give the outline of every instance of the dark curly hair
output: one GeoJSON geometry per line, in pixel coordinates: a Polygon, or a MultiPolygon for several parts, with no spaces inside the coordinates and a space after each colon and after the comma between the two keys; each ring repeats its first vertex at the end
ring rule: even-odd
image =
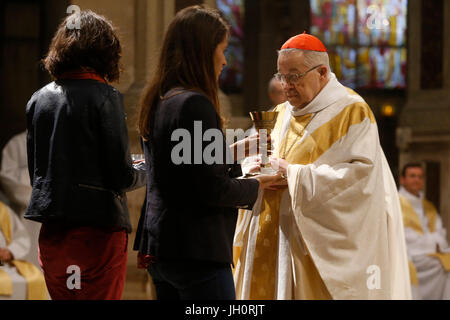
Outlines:
{"type": "Polygon", "coordinates": [[[93,69],[101,76],[110,82],[118,81],[121,69],[119,63],[122,51],[119,39],[111,22],[104,17],[97,14],[89,10],[85,10],[71,15],[64,19],[58,28],[51,42],[47,55],[42,61],[45,68],[53,78],[57,79],[66,72],[76,71],[85,68],[89,68],[93,69]]]}

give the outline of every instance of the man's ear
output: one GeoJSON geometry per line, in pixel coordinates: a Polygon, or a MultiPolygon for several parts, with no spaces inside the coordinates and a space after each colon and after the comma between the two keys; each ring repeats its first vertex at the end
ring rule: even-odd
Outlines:
{"type": "Polygon", "coordinates": [[[404,183],[404,177],[400,175],[399,179],[400,185],[402,185],[403,187],[404,183]]]}

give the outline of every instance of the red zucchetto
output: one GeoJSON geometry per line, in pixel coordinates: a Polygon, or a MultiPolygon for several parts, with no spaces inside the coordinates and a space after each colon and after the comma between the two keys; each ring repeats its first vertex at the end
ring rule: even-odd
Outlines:
{"type": "Polygon", "coordinates": [[[281,50],[286,49],[291,49],[291,48],[307,50],[312,51],[327,52],[326,48],[320,40],[316,37],[311,35],[305,32],[302,34],[300,34],[291,38],[285,42],[281,48],[281,50]]]}

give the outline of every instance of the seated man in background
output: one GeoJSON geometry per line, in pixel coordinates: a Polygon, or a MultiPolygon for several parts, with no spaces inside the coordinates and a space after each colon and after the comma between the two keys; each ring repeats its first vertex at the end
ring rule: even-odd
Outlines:
{"type": "Polygon", "coordinates": [[[0,188],[7,200],[7,204],[17,215],[26,229],[31,241],[29,250],[25,260],[30,261],[40,268],[38,260],[38,238],[41,225],[34,221],[22,219],[23,218],[31,196],[31,187],[28,169],[26,142],[26,131],[12,137],[5,146],[2,151],[0,170],[0,188]]]}
{"type": "Polygon", "coordinates": [[[441,218],[433,204],[425,199],[422,191],[424,184],[424,173],[420,164],[416,163],[406,164],[401,173],[400,182],[401,186],[399,192],[405,229],[405,233],[408,255],[410,259],[410,271],[413,290],[413,295],[415,299],[450,299],[450,249],[447,242],[446,235],[446,231],[442,224],[441,218]]]}
{"type": "Polygon", "coordinates": [[[15,213],[1,201],[0,203],[0,300],[47,300],[48,296],[43,275],[38,268],[31,263],[21,260],[27,255],[30,248],[30,240],[27,231],[15,213]]]}

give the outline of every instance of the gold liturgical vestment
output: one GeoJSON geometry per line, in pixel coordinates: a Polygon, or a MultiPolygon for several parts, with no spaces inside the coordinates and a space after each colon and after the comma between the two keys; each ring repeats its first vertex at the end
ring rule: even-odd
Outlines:
{"type": "MultiPolygon", "coordinates": [[[[17,270],[20,275],[26,280],[27,286],[27,291],[26,298],[30,300],[47,300],[48,298],[44,277],[40,270],[30,262],[15,259],[10,262],[17,270]]],[[[15,214],[8,212],[7,206],[0,201],[0,231],[6,241],[6,244],[9,246],[13,240],[13,234],[10,214],[15,214]]],[[[13,283],[8,273],[0,267],[0,296],[13,296],[13,283]]]]}
{"type": "Polygon", "coordinates": [[[238,299],[411,299],[411,291],[401,212],[395,183],[380,145],[376,123],[370,108],[360,96],[340,84],[332,73],[331,79],[319,94],[302,110],[294,110],[288,102],[277,106],[278,118],[272,134],[275,156],[286,159],[290,164],[287,171],[288,187],[277,191],[264,190],[258,197],[252,211],[240,210],[234,244],[236,270],[234,274],[238,299]]]}

